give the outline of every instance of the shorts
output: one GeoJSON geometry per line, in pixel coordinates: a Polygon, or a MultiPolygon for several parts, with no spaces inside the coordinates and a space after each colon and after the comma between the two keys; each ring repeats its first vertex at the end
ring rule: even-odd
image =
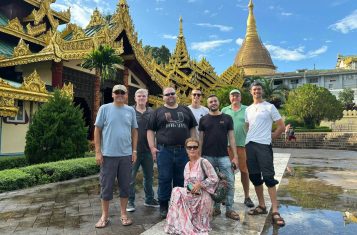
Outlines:
{"type": "MultiPolygon", "coordinates": [[[[246,152],[245,147],[237,146],[236,145],[236,149],[238,156],[238,162],[239,166],[238,167],[240,171],[244,173],[248,173],[247,162],[246,152]]],[[[228,152],[230,160],[232,161],[233,157],[233,155],[232,151],[230,147],[228,147],[228,152]]]]}
{"type": "Polygon", "coordinates": [[[104,161],[100,169],[100,181],[101,191],[100,195],[101,199],[106,200],[104,201],[109,201],[113,199],[113,194],[115,179],[117,178],[118,183],[119,187],[119,194],[120,198],[129,198],[129,193],[131,177],[132,160],[132,156],[116,157],[108,157],[104,156],[104,161]]]}
{"type": "Polygon", "coordinates": [[[247,163],[249,174],[261,174],[264,176],[274,176],[275,174],[273,160],[273,154],[272,145],[270,144],[271,145],[262,144],[250,141],[248,144],[246,144],[247,163]]]}

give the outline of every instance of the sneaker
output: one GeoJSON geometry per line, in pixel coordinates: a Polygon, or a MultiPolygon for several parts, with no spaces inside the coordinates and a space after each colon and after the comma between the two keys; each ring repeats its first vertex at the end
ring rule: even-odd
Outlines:
{"type": "Polygon", "coordinates": [[[146,203],[145,201],[144,205],[148,207],[152,207],[156,208],[160,207],[159,202],[155,199],[153,199],[150,203],[146,203]]]}
{"type": "Polygon", "coordinates": [[[126,210],[128,212],[134,212],[135,210],[135,204],[131,202],[128,202],[128,204],[126,210]]]}
{"type": "Polygon", "coordinates": [[[246,206],[252,208],[250,207],[254,207],[254,204],[250,198],[250,197],[246,198],[245,197],[244,203],[246,206]]]}

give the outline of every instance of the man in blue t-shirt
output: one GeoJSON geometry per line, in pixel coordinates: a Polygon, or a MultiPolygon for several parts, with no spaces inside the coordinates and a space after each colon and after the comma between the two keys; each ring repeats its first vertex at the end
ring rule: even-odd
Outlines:
{"type": "Polygon", "coordinates": [[[138,134],[137,129],[138,127],[135,110],[131,107],[125,104],[127,97],[127,88],[123,85],[115,85],[112,91],[113,103],[102,105],[99,109],[95,124],[94,138],[96,154],[96,162],[100,167],[100,180],[101,192],[102,216],[95,226],[97,228],[105,228],[109,222],[109,203],[113,198],[113,190],[116,177],[119,185],[120,193],[121,222],[123,226],[132,225],[132,220],[127,216],[126,209],[128,202],[132,163],[136,162],[137,152],[137,144],[138,134]]]}

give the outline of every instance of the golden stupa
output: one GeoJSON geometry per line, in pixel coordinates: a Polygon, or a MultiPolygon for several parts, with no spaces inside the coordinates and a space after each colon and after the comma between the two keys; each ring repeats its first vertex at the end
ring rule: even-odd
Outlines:
{"type": "Polygon", "coordinates": [[[252,0],[250,0],[248,7],[249,7],[249,13],[247,21],[247,26],[245,38],[235,58],[234,65],[244,69],[245,76],[249,76],[270,75],[275,73],[276,68],[273,63],[268,51],[261,41],[259,36],[257,30],[255,19],[253,11],[254,6],[252,0]]]}

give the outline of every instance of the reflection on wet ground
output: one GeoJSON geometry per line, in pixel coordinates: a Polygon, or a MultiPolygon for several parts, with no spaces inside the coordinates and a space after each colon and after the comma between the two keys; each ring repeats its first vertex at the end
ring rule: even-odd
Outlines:
{"type": "Polygon", "coordinates": [[[288,225],[280,229],[274,228],[271,224],[270,217],[268,217],[262,234],[325,234],[356,234],[357,228],[357,224],[355,220],[357,213],[357,152],[345,151],[324,150],[284,149],[276,149],[275,152],[291,152],[291,157],[288,165],[291,169],[290,173],[286,173],[280,185],[278,193],[278,199],[280,203],[280,212],[288,225]]]}

